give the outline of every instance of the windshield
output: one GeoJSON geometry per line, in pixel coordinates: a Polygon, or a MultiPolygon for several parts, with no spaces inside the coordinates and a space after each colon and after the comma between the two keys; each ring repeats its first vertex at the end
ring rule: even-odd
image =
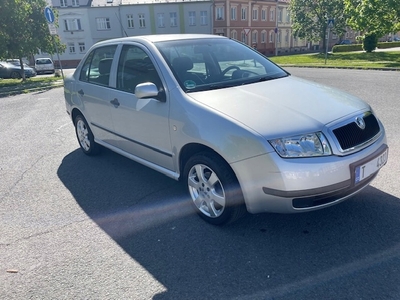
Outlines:
{"type": "Polygon", "coordinates": [[[189,39],[155,43],[157,47],[167,62],[183,90],[189,92],[230,87],[289,76],[286,72],[255,50],[234,40],[226,39],[189,39]]]}

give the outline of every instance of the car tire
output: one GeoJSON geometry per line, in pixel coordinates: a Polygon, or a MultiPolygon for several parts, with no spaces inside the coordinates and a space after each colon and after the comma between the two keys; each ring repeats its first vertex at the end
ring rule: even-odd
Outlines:
{"type": "Polygon", "coordinates": [[[236,177],[228,164],[221,158],[217,155],[211,152],[202,152],[191,157],[187,162],[184,169],[184,180],[187,185],[193,206],[200,217],[206,221],[214,225],[221,225],[232,222],[243,216],[246,210],[243,200],[243,195],[239,184],[236,177]]]}
{"type": "Polygon", "coordinates": [[[11,71],[10,78],[15,79],[20,79],[21,77],[20,73],[19,73],[15,71],[13,71],[12,73],[11,71]]]}
{"type": "Polygon", "coordinates": [[[86,120],[83,116],[79,114],[75,117],[74,122],[76,135],[79,143],[80,147],[85,154],[91,156],[98,154],[100,151],[100,145],[95,142],[94,140],[94,136],[86,120]]]}

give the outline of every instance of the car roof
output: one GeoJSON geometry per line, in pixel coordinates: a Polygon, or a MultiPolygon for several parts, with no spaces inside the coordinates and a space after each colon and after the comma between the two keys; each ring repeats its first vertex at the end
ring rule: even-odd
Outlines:
{"type": "Polygon", "coordinates": [[[96,43],[96,45],[104,45],[125,42],[138,42],[151,43],[169,41],[183,40],[200,39],[207,39],[212,38],[223,39],[227,39],[227,37],[215,35],[207,34],[158,34],[156,35],[144,35],[127,37],[111,39],[103,41],[96,43]]]}

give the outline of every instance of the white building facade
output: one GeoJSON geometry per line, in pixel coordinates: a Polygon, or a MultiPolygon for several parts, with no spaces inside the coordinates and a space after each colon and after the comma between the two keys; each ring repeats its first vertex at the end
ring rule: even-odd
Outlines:
{"type": "Polygon", "coordinates": [[[51,5],[58,13],[58,27],[57,32],[61,40],[67,47],[65,52],[59,55],[63,68],[75,67],[93,44],[99,41],[118,37],[154,34],[187,33],[212,33],[212,2],[208,0],[176,0],[172,3],[167,0],[141,0],[137,1],[127,0],[52,0],[51,5]]]}

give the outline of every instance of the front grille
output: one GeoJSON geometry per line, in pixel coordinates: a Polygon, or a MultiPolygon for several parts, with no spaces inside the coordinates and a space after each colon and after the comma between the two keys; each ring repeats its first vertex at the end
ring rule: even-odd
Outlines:
{"type": "Polygon", "coordinates": [[[356,123],[355,121],[343,126],[333,130],[333,132],[341,147],[343,151],[356,147],[370,140],[378,134],[380,130],[380,128],[377,120],[373,114],[368,114],[363,117],[365,124],[365,128],[361,129],[356,123]]]}

